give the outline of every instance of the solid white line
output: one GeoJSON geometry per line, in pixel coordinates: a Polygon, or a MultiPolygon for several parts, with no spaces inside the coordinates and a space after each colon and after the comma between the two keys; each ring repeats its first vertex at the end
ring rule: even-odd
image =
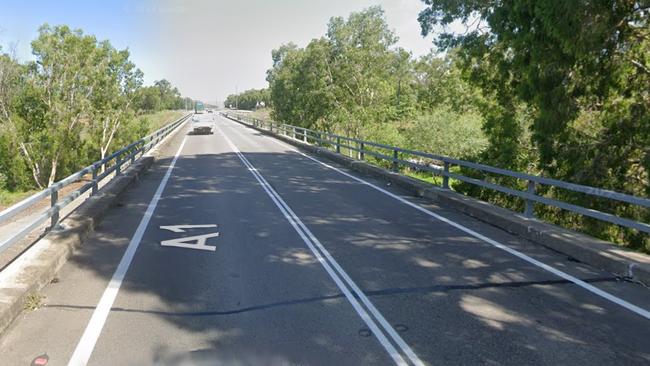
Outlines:
{"type": "Polygon", "coordinates": [[[79,366],[86,365],[92,353],[96,343],[105,323],[121,285],[143,236],[146,229],[178,158],[185,144],[187,136],[185,137],[181,144],[158,187],[128,246],[98,304],[67,366],[79,366]]]}
{"type": "Polygon", "coordinates": [[[272,141],[313,161],[381,192],[409,206],[438,220],[446,223],[466,233],[491,245],[507,252],[527,262],[543,269],[559,277],[569,281],[596,295],[612,302],[649,320],[650,320],[650,311],[649,311],[613,295],[558,269],[541,262],[527,255],[472,230],[462,225],[417,205],[382,188],[360,178],[354,176],[337,168],[312,157],[281,141],[267,135],[272,141]]]}
{"type": "MultiPolygon", "coordinates": [[[[407,365],[407,363],[382,332],[367,312],[366,312],[330,265],[335,265],[341,271],[340,266],[334,262],[328,262],[327,258],[333,261],[333,258],[326,252],[325,257],[315,248],[314,244],[322,248],[320,243],[313,235],[265,179],[223,132],[217,125],[216,130],[222,135],[224,139],[252,174],[279,209],[287,220],[302,239],[351,304],[357,313],[368,326],[388,353],[398,365],[407,365]]],[[[366,297],[350,279],[346,274],[346,281],[351,284],[356,295],[366,297]]],[[[411,350],[409,355],[407,352],[407,356],[415,356],[415,365],[424,365],[411,350]]]]}
{"type": "MultiPolygon", "coordinates": [[[[423,365],[422,362],[410,347],[393,328],[380,312],[344,270],[310,230],[297,216],[284,200],[280,198],[280,202],[284,205],[286,210],[295,218],[298,224],[304,231],[313,243],[319,248],[323,255],[331,264],[346,282],[351,287],[353,291],[367,308],[375,317],[390,336],[398,345],[412,362],[417,365],[423,365]]],[[[238,135],[242,134],[236,128],[232,129],[238,135]]],[[[256,169],[255,172],[265,181],[266,181],[256,169]]]]}

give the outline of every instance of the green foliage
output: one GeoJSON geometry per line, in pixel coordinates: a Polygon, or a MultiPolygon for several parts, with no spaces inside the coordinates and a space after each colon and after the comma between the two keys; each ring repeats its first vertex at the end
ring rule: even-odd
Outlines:
{"type": "Polygon", "coordinates": [[[133,140],[153,132],[158,129],[163,127],[169,123],[183,116],[185,112],[181,111],[169,110],[164,110],[153,113],[140,115],[141,116],[136,117],[136,124],[138,129],[136,137],[133,139],[128,140],[133,142],[133,140]]]}
{"type": "Polygon", "coordinates": [[[225,106],[229,108],[235,108],[245,110],[254,110],[258,108],[262,108],[269,105],[270,100],[269,93],[268,89],[250,89],[238,94],[233,94],[228,96],[225,102],[225,106]]]}
{"type": "Polygon", "coordinates": [[[397,39],[386,23],[382,8],[372,7],[351,15],[346,19],[337,16],[329,21],[326,37],[313,40],[302,50],[292,44],[283,45],[272,53],[273,67],[267,72],[274,119],[306,127],[315,127],[338,132],[354,137],[360,137],[376,128],[386,129],[385,124],[413,116],[417,110],[417,83],[413,69],[415,65],[407,51],[394,47],[397,39]]]}
{"type": "Polygon", "coordinates": [[[93,36],[65,26],[50,26],[46,24],[39,28],[38,36],[31,44],[35,61],[21,64],[6,54],[0,53],[0,172],[0,189],[8,196],[15,197],[13,193],[46,186],[144,135],[148,127],[137,115],[143,112],[183,108],[189,100],[181,97],[177,89],[164,79],[150,87],[142,88],[142,72],[131,62],[128,50],[117,50],[107,41],[99,41],[93,36]]]}
{"type": "Polygon", "coordinates": [[[487,141],[481,129],[482,121],[481,115],[475,112],[461,114],[450,109],[440,108],[416,118],[413,124],[408,126],[403,132],[409,148],[455,158],[466,158],[475,156],[484,150],[487,146],[487,141]]]}
{"type": "Polygon", "coordinates": [[[194,103],[191,99],[182,97],[178,89],[165,79],[153,82],[155,84],[151,86],[138,88],[136,92],[134,103],[136,111],[147,113],[156,112],[162,110],[187,109],[191,109],[194,103]]]}
{"type": "MultiPolygon", "coordinates": [[[[437,43],[442,49],[457,49],[460,61],[459,66],[472,84],[478,86],[489,99],[482,110],[485,120],[484,129],[490,142],[489,147],[479,158],[486,163],[508,168],[527,171],[565,180],[614,190],[639,196],[649,196],[650,140],[650,41],[649,6],[645,1],[612,0],[592,2],[554,1],[443,1],[423,0],[428,6],[419,16],[423,34],[431,33],[435,26],[444,26],[456,21],[464,22],[468,31],[459,34],[444,33],[437,35],[437,43]]],[[[650,250],[650,237],[642,234],[554,210],[540,210],[538,214],[555,222],[634,247],[650,250]]],[[[646,222],[650,221],[650,212],[612,201],[598,200],[576,193],[546,190],[544,194],[581,205],[646,222]]],[[[480,196],[494,200],[503,200],[499,194],[481,191],[480,196]]],[[[505,205],[519,205],[512,200],[505,205]]]]}

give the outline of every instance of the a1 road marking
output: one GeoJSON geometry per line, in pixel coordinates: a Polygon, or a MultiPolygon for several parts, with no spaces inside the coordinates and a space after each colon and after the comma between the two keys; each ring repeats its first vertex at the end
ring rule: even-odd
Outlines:
{"type": "MultiPolygon", "coordinates": [[[[218,231],[214,233],[178,238],[161,241],[161,246],[170,246],[191,249],[200,250],[215,251],[217,247],[211,246],[206,244],[207,239],[220,236],[218,231]]],[[[213,228],[218,226],[214,224],[206,224],[204,225],[176,225],[160,226],[160,229],[167,230],[177,233],[183,233],[187,231],[184,229],[205,228],[213,228]]]]}

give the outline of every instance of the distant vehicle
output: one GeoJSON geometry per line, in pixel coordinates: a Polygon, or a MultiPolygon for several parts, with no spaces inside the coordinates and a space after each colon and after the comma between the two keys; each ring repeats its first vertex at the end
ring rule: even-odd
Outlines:
{"type": "Polygon", "coordinates": [[[213,113],[213,110],[212,109],[208,109],[207,112],[208,113],[213,113]]]}
{"type": "Polygon", "coordinates": [[[195,102],[195,113],[200,114],[204,113],[205,107],[203,103],[199,101],[195,102]]]}

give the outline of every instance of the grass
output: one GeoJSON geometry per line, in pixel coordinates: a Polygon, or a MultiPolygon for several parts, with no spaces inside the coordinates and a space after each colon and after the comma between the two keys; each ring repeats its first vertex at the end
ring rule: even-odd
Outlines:
{"type": "Polygon", "coordinates": [[[33,311],[39,309],[43,304],[43,296],[37,293],[31,293],[26,299],[24,305],[24,309],[29,311],[33,311]]]}
{"type": "MultiPolygon", "coordinates": [[[[443,180],[442,176],[433,175],[432,173],[419,171],[415,171],[408,169],[403,169],[401,172],[402,174],[437,186],[442,187],[443,180]]],[[[455,166],[450,166],[450,173],[459,173],[461,167],[455,166]]],[[[454,190],[453,189],[454,184],[458,183],[459,181],[450,177],[449,182],[450,189],[454,190]]]]}
{"type": "Polygon", "coordinates": [[[31,190],[23,192],[12,192],[0,189],[0,209],[4,209],[20,201],[37,192],[36,190],[31,190]]]}
{"type": "MultiPolygon", "coordinates": [[[[270,108],[261,108],[256,110],[250,111],[244,110],[230,111],[232,112],[247,116],[248,117],[256,118],[262,120],[266,121],[270,121],[271,120],[270,116],[271,110],[270,108]]],[[[228,110],[225,111],[228,112],[228,110]]]]}
{"type": "Polygon", "coordinates": [[[162,127],[179,118],[189,111],[177,110],[165,110],[139,116],[138,118],[142,120],[146,119],[148,122],[148,133],[154,132],[156,130],[162,127]]]}

